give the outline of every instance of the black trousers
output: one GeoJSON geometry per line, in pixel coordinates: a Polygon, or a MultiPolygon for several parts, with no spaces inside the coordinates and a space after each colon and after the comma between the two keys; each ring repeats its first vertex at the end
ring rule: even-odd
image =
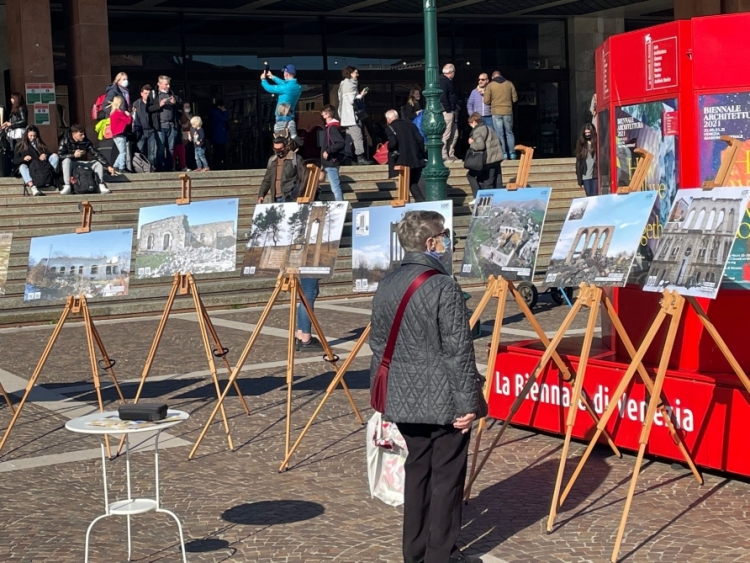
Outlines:
{"type": "Polygon", "coordinates": [[[410,168],[410,192],[416,203],[417,202],[422,202],[426,201],[426,186],[424,181],[422,178],[422,168],[410,168]]]}
{"type": "Polygon", "coordinates": [[[471,187],[474,198],[476,198],[477,192],[481,189],[494,189],[502,186],[501,162],[486,165],[481,171],[468,171],[467,177],[471,187]]]}
{"type": "Polygon", "coordinates": [[[403,531],[403,554],[405,563],[448,563],[450,557],[460,555],[456,543],[461,527],[463,493],[467,469],[467,458],[470,433],[463,434],[452,426],[398,423],[398,427],[406,442],[409,451],[405,466],[404,518],[403,531]]]}

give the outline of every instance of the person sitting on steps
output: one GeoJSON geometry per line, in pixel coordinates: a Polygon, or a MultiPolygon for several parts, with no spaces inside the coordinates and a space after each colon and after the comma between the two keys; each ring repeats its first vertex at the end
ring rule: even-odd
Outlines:
{"type": "Polygon", "coordinates": [[[32,178],[30,167],[32,166],[32,162],[37,160],[48,163],[56,174],[59,161],[59,157],[56,153],[52,153],[41,138],[39,130],[36,126],[31,125],[26,128],[24,135],[19,141],[16,146],[14,157],[14,162],[17,167],[26,187],[28,187],[33,196],[42,196],[45,194],[37,188],[45,186],[36,186],[32,178]]]}
{"type": "Polygon", "coordinates": [[[99,193],[104,194],[112,193],[104,184],[103,179],[104,168],[112,176],[116,175],[114,168],[110,165],[104,156],[97,150],[86,136],[84,126],[75,123],[62,138],[59,146],[58,153],[62,163],[64,186],[60,195],[67,195],[72,193],[71,184],[71,177],[74,170],[80,166],[90,166],[99,179],[99,193]],[[92,156],[94,160],[87,160],[88,155],[92,156]]]}

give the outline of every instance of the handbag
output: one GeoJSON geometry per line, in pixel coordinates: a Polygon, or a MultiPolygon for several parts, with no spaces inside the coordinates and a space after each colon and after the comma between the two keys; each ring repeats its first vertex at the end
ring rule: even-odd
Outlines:
{"type": "Polygon", "coordinates": [[[385,413],[387,394],[387,388],[390,366],[402,320],[407,305],[413,295],[421,285],[431,277],[440,273],[437,270],[431,269],[425,271],[416,277],[411,283],[403,296],[396,313],[384,352],[373,383],[371,391],[371,406],[376,412],[385,413]]]}
{"type": "Polygon", "coordinates": [[[373,159],[380,164],[386,164],[388,161],[388,155],[389,153],[388,148],[388,144],[386,141],[385,143],[379,144],[373,156],[373,159]]]}
{"type": "Polygon", "coordinates": [[[485,138],[485,150],[476,150],[472,148],[469,148],[465,156],[464,163],[464,168],[473,171],[480,171],[485,167],[487,155],[486,147],[489,136],[489,129],[487,129],[487,134],[485,138]]]}
{"type": "Polygon", "coordinates": [[[376,498],[391,506],[398,506],[404,503],[405,473],[404,467],[408,452],[407,445],[396,424],[384,420],[382,414],[376,412],[368,422],[366,436],[367,471],[371,497],[376,498]]]}

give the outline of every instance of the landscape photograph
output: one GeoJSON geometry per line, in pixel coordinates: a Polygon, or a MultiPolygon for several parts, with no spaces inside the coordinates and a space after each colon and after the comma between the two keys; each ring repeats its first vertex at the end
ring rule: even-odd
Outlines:
{"type": "Polygon", "coordinates": [[[4,296],[6,292],[5,288],[8,276],[8,272],[12,239],[12,233],[0,233],[0,296],[4,296]]]}

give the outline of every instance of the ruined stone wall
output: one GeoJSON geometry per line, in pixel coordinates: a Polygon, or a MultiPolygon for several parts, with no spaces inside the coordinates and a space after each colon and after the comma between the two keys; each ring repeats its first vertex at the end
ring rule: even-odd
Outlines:
{"type": "Polygon", "coordinates": [[[189,226],[186,214],[170,217],[149,223],[141,227],[139,241],[139,251],[161,252],[164,251],[184,249],[188,244],[189,226]]]}
{"type": "Polygon", "coordinates": [[[236,235],[234,227],[235,223],[231,221],[222,221],[192,226],[190,227],[191,241],[191,245],[196,246],[204,246],[214,248],[224,248],[236,243],[236,235]]]}

